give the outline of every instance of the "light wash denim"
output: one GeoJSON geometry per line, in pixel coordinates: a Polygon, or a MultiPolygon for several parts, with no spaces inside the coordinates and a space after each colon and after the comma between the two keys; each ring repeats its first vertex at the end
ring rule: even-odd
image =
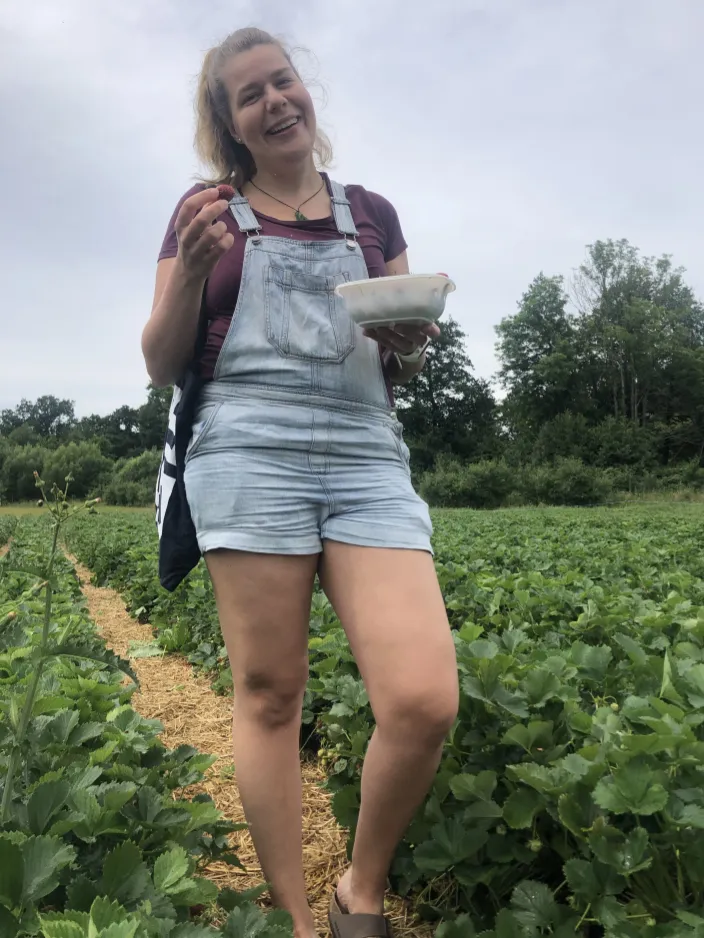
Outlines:
{"type": "Polygon", "coordinates": [[[247,200],[239,195],[230,203],[231,210],[247,240],[241,286],[232,321],[217,362],[213,381],[204,386],[186,455],[184,482],[201,552],[217,548],[280,554],[310,554],[320,552],[325,538],[361,546],[430,550],[431,525],[428,509],[411,485],[408,450],[389,400],[377,344],[352,322],[333,289],[344,280],[366,279],[368,274],[343,186],[331,182],[333,211],[341,239],[317,243],[263,235],[247,200]]]}

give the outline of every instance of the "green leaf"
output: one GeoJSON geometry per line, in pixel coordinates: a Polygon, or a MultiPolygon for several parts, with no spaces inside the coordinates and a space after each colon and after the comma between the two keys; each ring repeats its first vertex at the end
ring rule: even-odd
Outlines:
{"type": "Polygon", "coordinates": [[[261,910],[253,905],[241,908],[237,908],[231,912],[222,931],[223,938],[258,938],[258,936],[265,936],[267,925],[265,917],[261,910]]]}
{"type": "Polygon", "coordinates": [[[485,771],[475,775],[464,773],[455,775],[450,782],[450,787],[455,797],[460,801],[471,801],[476,799],[491,801],[497,782],[496,772],[485,771]]]}
{"type": "Polygon", "coordinates": [[[188,874],[189,865],[186,851],[181,847],[177,847],[158,857],[154,865],[153,876],[155,888],[169,895],[169,890],[188,874]]]}
{"type": "Polygon", "coordinates": [[[253,902],[257,902],[268,890],[266,883],[243,891],[237,891],[228,887],[222,889],[218,895],[217,903],[224,911],[229,912],[236,908],[253,902]]]}
{"type": "Polygon", "coordinates": [[[59,882],[58,873],[73,861],[75,854],[74,849],[57,838],[48,836],[38,836],[29,838],[20,845],[24,863],[23,898],[24,903],[35,903],[55,889],[59,882]]]}
{"type": "Polygon", "coordinates": [[[595,803],[604,809],[616,814],[632,813],[639,815],[651,815],[663,810],[668,801],[668,793],[660,783],[652,781],[653,773],[638,761],[634,760],[621,769],[616,769],[612,776],[601,779],[595,788],[593,796],[595,803]]]}
{"type": "Polygon", "coordinates": [[[515,917],[525,928],[543,929],[550,928],[558,922],[559,911],[551,890],[544,884],[528,880],[525,880],[517,886],[512,895],[511,902],[515,917]]]}
{"type": "Polygon", "coordinates": [[[68,739],[68,744],[73,747],[82,746],[85,742],[100,737],[104,730],[104,724],[95,722],[87,722],[77,726],[71,733],[68,739]]]}
{"type": "Polygon", "coordinates": [[[435,938],[475,938],[476,932],[469,916],[464,914],[459,916],[454,921],[441,923],[435,933],[435,938]]]}
{"type": "Polygon", "coordinates": [[[6,908],[0,905],[0,934],[5,938],[16,938],[19,932],[19,923],[13,914],[6,908]]]}
{"type": "MultiPolygon", "coordinates": [[[[526,938],[526,933],[513,913],[507,909],[501,909],[496,917],[494,931],[487,933],[490,938],[526,938]]],[[[484,932],[477,937],[484,938],[484,932]]]]}
{"type": "Polygon", "coordinates": [[[498,653],[499,649],[495,642],[484,639],[479,639],[470,643],[468,647],[473,657],[490,659],[495,657],[498,653]]]}
{"type": "Polygon", "coordinates": [[[579,839],[583,839],[587,831],[591,828],[598,813],[589,790],[583,787],[578,787],[571,792],[561,795],[558,800],[558,815],[561,822],[567,829],[579,839]]]}
{"type": "MultiPolygon", "coordinates": [[[[689,668],[683,676],[683,682],[686,686],[686,693],[689,700],[693,707],[699,708],[704,708],[704,663],[698,663],[689,668]]],[[[665,675],[663,675],[663,685],[665,682],[665,675]]],[[[665,694],[661,691],[661,696],[668,696],[665,694]]]]}
{"type": "Polygon", "coordinates": [[[134,843],[128,841],[121,844],[108,854],[104,863],[101,890],[105,895],[127,906],[137,901],[144,895],[150,884],[149,875],[140,851],[134,843]]]}
{"type": "Polygon", "coordinates": [[[91,921],[98,930],[105,928],[109,925],[115,923],[120,923],[128,920],[129,916],[126,910],[116,901],[112,901],[104,897],[96,897],[91,907],[89,915],[91,921]]]}
{"type": "Polygon", "coordinates": [[[65,803],[71,789],[67,782],[60,780],[55,780],[42,783],[34,790],[27,803],[27,813],[29,828],[33,834],[44,834],[50,820],[65,803]]]}
{"type": "Polygon", "coordinates": [[[675,688],[673,681],[673,673],[669,650],[666,650],[663,659],[663,670],[660,694],[659,696],[678,703],[682,703],[682,698],[675,688]]]}
{"type": "Polygon", "coordinates": [[[119,783],[106,790],[103,799],[103,803],[106,809],[112,811],[119,811],[133,796],[137,790],[137,786],[131,783],[119,783]]]}
{"type": "Polygon", "coordinates": [[[88,912],[93,902],[97,896],[97,887],[84,875],[79,875],[68,884],[67,889],[67,905],[71,908],[88,912]]]}
{"type": "Polygon", "coordinates": [[[632,662],[637,666],[642,666],[647,664],[648,656],[638,643],[628,636],[620,633],[613,636],[614,640],[622,647],[632,662]]]}
{"type": "Polygon", "coordinates": [[[602,683],[613,654],[611,648],[606,645],[589,645],[578,641],[573,643],[571,651],[572,662],[591,680],[602,683]]]}
{"type": "Polygon", "coordinates": [[[574,894],[580,897],[587,903],[593,903],[607,895],[614,896],[620,894],[626,887],[626,881],[612,869],[613,868],[598,861],[589,862],[584,860],[574,858],[567,861],[564,865],[565,876],[574,894]]]}
{"type": "Polygon", "coordinates": [[[620,874],[627,877],[651,865],[652,859],[649,855],[649,840],[647,831],[643,828],[637,827],[627,834],[610,825],[602,818],[597,818],[589,835],[589,845],[598,859],[602,862],[612,867],[620,874]]]}
{"type": "Polygon", "coordinates": [[[65,919],[51,921],[42,916],[42,935],[46,938],[85,938],[86,933],[82,927],[78,924],[65,919]]]}
{"type": "Polygon", "coordinates": [[[121,923],[112,924],[101,932],[100,938],[134,938],[139,926],[138,920],[135,919],[121,923]]]}
{"type": "Polygon", "coordinates": [[[542,793],[555,795],[574,783],[574,779],[567,772],[534,763],[523,763],[507,767],[509,774],[514,778],[542,793]]]}
{"type": "Polygon", "coordinates": [[[19,907],[21,898],[24,875],[24,863],[20,847],[0,835],[0,902],[11,909],[19,907]]]}
{"type": "Polygon", "coordinates": [[[477,853],[484,846],[488,839],[488,835],[484,830],[468,829],[457,820],[447,819],[433,827],[431,831],[432,839],[420,844],[414,852],[414,859],[418,869],[438,872],[442,872],[453,867],[477,853]]]}
{"type": "Polygon", "coordinates": [[[519,746],[527,752],[531,751],[538,741],[546,745],[550,743],[554,724],[550,721],[532,721],[527,724],[516,724],[507,731],[502,738],[502,742],[508,744],[514,744],[519,746]]]}
{"type": "Polygon", "coordinates": [[[689,828],[704,829],[704,807],[697,805],[690,804],[685,806],[682,810],[672,821],[676,826],[689,828]]]}
{"type": "Polygon", "coordinates": [[[530,670],[521,683],[521,687],[524,691],[531,706],[538,708],[543,706],[549,700],[558,695],[562,685],[559,677],[544,667],[537,667],[530,670]]]}
{"type": "Polygon", "coordinates": [[[513,792],[506,800],[503,807],[503,816],[507,824],[513,829],[523,829],[531,827],[536,813],[544,802],[540,793],[534,789],[525,787],[513,792]]]}

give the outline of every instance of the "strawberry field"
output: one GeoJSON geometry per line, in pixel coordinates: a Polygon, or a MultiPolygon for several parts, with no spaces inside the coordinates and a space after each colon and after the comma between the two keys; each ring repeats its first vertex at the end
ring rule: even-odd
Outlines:
{"type": "MultiPolygon", "coordinates": [[[[439,513],[434,518],[437,568],[456,642],[462,689],[461,714],[448,741],[435,786],[398,853],[391,879],[397,892],[410,896],[420,917],[438,922],[438,938],[537,938],[545,935],[602,938],[703,938],[704,929],[704,505],[610,509],[439,513]]],[[[151,515],[107,513],[73,519],[66,528],[66,546],[93,570],[96,580],[119,589],[133,615],[152,625],[158,646],[186,655],[225,694],[232,688],[209,581],[201,565],[173,595],[160,590],[156,574],[156,539],[151,515]]],[[[301,732],[302,747],[325,765],[337,820],[353,831],[359,800],[359,768],[373,724],[368,701],[339,623],[324,596],[316,592],[311,620],[310,677],[301,732]]],[[[198,884],[198,836],[134,832],[134,807],[118,809],[122,834],[100,834],[88,845],[71,841],[72,859],[50,876],[51,896],[68,897],[63,869],[91,857],[91,887],[76,908],[88,914],[88,898],[101,892],[95,872],[125,837],[140,854],[151,892],[156,889],[154,867],[159,851],[177,850],[184,877],[198,884]]],[[[29,837],[66,837],[66,823],[81,810],[81,796],[51,797],[41,815],[43,828],[29,826],[35,785],[68,785],[88,769],[73,749],[64,751],[57,767],[45,751],[16,798],[15,817],[0,847],[20,851],[29,837]]],[[[135,786],[124,805],[148,801],[143,789],[165,790],[158,773],[121,777],[120,760],[106,758],[111,767],[85,783],[101,807],[102,786],[135,786]]],[[[15,669],[28,668],[33,651],[14,623],[12,635],[20,656],[4,635],[3,652],[15,669]]],[[[18,589],[33,589],[29,574],[7,573],[0,583],[0,601],[17,604],[18,589]]],[[[94,772],[113,729],[80,743],[94,772]]],[[[37,522],[23,522],[15,528],[7,565],[37,522]]],[[[261,917],[255,930],[226,933],[264,936],[285,925],[261,917]]],[[[100,661],[100,683],[108,683],[117,663],[100,661]]],[[[69,693],[58,685],[45,690],[50,702],[69,693]]],[[[188,928],[176,905],[170,928],[188,928]]],[[[144,931],[124,933],[190,935],[190,931],[144,931]]],[[[200,769],[202,757],[190,753],[184,763],[200,769]]],[[[0,690],[9,700],[7,663],[0,690]]],[[[44,932],[72,938],[88,931],[44,932]]],[[[8,746],[9,730],[2,731],[0,752],[8,746]]],[[[129,707],[120,697],[107,711],[129,707]]],[[[51,707],[35,719],[53,721],[51,707]]],[[[177,758],[159,750],[158,762],[177,758]]],[[[89,667],[65,662],[59,668],[89,667]]]]}
{"type": "Polygon", "coordinates": [[[188,796],[187,787],[201,780],[214,759],[186,745],[169,750],[159,740],[160,723],[142,718],[129,704],[137,685],[131,665],[107,649],[88,615],[74,569],[58,548],[61,524],[73,510],[60,498],[53,518],[0,519],[0,546],[11,536],[11,547],[0,561],[0,935],[4,938],[39,935],[49,938],[237,938],[283,938],[292,934],[285,914],[264,915],[251,900],[256,896],[220,890],[203,874],[210,861],[239,864],[228,839],[235,826],[225,820],[207,795],[188,796]]]}

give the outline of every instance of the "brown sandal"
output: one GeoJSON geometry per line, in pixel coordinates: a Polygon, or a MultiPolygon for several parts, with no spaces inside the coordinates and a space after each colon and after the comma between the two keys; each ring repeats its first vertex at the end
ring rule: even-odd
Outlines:
{"type": "Polygon", "coordinates": [[[333,938],[392,938],[391,926],[387,918],[383,915],[365,914],[351,914],[342,908],[335,889],[331,898],[329,913],[329,922],[333,938]]]}

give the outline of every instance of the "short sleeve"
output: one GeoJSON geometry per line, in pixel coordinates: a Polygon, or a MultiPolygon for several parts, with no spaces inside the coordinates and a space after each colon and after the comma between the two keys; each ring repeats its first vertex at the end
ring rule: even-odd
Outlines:
{"type": "Polygon", "coordinates": [[[178,250],[178,246],[177,235],[175,229],[175,222],[182,205],[186,199],[200,191],[205,187],[201,184],[197,184],[187,191],[179,200],[175,208],[167,227],[166,233],[158,256],[158,260],[176,257],[178,250]]]}
{"type": "Polygon", "coordinates": [[[380,203],[379,208],[385,232],[384,260],[388,262],[395,259],[407,249],[408,245],[403,234],[398,214],[394,206],[387,200],[380,196],[376,196],[380,203]]]}

